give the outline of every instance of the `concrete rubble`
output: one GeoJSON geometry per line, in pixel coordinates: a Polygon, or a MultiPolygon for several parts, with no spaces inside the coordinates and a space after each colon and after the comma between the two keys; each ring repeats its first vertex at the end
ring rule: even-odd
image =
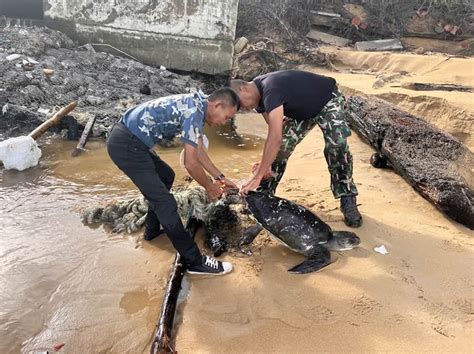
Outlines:
{"type": "Polygon", "coordinates": [[[166,70],[145,65],[136,61],[103,52],[98,52],[90,45],[78,47],[64,34],[47,28],[19,26],[0,27],[0,139],[23,134],[47,119],[57,106],[63,106],[73,101],[78,101],[78,106],[72,114],[82,126],[93,116],[97,117],[92,136],[103,136],[129,107],[151,99],[167,95],[189,92],[196,89],[204,89],[204,83],[193,79],[187,75],[179,75],[166,70]],[[143,85],[149,86],[150,95],[141,93],[143,85]]]}

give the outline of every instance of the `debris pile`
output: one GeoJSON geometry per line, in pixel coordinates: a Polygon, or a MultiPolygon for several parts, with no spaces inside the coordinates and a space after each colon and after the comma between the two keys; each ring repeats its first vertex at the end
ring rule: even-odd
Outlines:
{"type": "MultiPolygon", "coordinates": [[[[472,1],[460,0],[451,2],[431,0],[367,0],[361,1],[335,0],[283,0],[269,1],[242,0],[239,4],[239,12],[237,26],[237,36],[245,36],[250,42],[250,47],[262,41],[276,43],[276,51],[272,48],[264,48],[279,55],[277,56],[265,55],[260,51],[254,54],[252,50],[243,58],[238,55],[235,66],[241,65],[245,68],[239,71],[234,69],[234,76],[239,76],[245,79],[246,67],[252,65],[258,67],[254,70],[263,73],[275,69],[275,64],[279,65],[278,70],[294,66],[293,60],[305,64],[313,59],[316,65],[330,65],[330,58],[324,56],[318,48],[319,43],[340,47],[355,46],[356,50],[412,50],[422,54],[427,52],[449,50],[449,54],[472,55],[474,50],[474,6],[472,1]],[[419,43],[423,43],[426,48],[421,48],[419,43]],[[252,55],[252,60],[248,60],[248,55],[252,55]],[[282,62],[279,57],[287,58],[282,62]]],[[[241,52],[242,44],[240,39],[235,43],[236,53],[241,52]]]]}
{"type": "Polygon", "coordinates": [[[0,28],[0,138],[20,135],[45,120],[55,107],[65,105],[72,101],[77,101],[78,106],[73,115],[82,126],[93,117],[97,117],[92,136],[104,136],[110,128],[127,108],[147,100],[167,95],[189,92],[203,87],[203,83],[185,75],[179,75],[162,68],[151,67],[129,58],[120,57],[103,52],[97,52],[92,45],[77,46],[64,34],[47,28],[32,26],[10,26],[0,28]]]}

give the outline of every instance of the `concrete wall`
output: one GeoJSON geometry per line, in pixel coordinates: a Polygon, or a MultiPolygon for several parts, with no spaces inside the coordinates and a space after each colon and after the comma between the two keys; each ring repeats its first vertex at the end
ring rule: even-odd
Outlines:
{"type": "Polygon", "coordinates": [[[163,65],[168,68],[190,71],[192,70],[212,74],[220,73],[230,70],[232,66],[233,46],[237,16],[238,0],[44,0],[44,21],[50,26],[61,30],[82,43],[107,43],[128,53],[147,64],[154,65],[163,65]]]}

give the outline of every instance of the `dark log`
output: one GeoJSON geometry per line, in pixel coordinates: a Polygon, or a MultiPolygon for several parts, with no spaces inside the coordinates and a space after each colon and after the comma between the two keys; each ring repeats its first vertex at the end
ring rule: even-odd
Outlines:
{"type": "Polygon", "coordinates": [[[473,87],[454,84],[443,84],[421,83],[402,83],[401,87],[417,91],[453,91],[470,92],[474,91],[473,87]]]}
{"type": "Polygon", "coordinates": [[[469,39],[473,37],[468,34],[460,35],[462,34],[453,35],[446,32],[441,33],[427,32],[404,32],[401,36],[408,37],[415,37],[433,39],[445,40],[456,41],[461,41],[469,39]]]}
{"type": "Polygon", "coordinates": [[[96,118],[96,116],[92,116],[87,123],[84,129],[80,139],[79,142],[74,150],[73,149],[72,156],[74,157],[78,156],[84,149],[87,142],[92,131],[92,128],[95,122],[96,118]]]}
{"type": "Polygon", "coordinates": [[[358,96],[353,96],[348,99],[350,125],[354,130],[383,156],[387,158],[390,165],[400,175],[424,197],[451,218],[474,230],[474,174],[472,170],[474,163],[474,154],[463,144],[455,138],[423,120],[401,110],[380,99],[373,97],[369,99],[358,96]]]}
{"type": "MultiPolygon", "coordinates": [[[[175,259],[166,287],[159,318],[158,319],[153,342],[151,346],[150,353],[154,354],[161,353],[174,353],[175,351],[172,345],[172,333],[175,311],[183,277],[186,270],[186,265],[182,262],[182,258],[177,252],[175,259]]],[[[195,219],[189,219],[186,228],[190,235],[194,236],[199,226],[199,222],[195,219]]]]}

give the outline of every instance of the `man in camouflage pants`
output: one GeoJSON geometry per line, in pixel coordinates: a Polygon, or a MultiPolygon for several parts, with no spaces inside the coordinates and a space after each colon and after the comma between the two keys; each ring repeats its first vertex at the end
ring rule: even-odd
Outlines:
{"type": "Polygon", "coordinates": [[[254,176],[242,189],[243,194],[254,189],[274,194],[286,168],[287,162],[296,147],[311,130],[317,124],[323,132],[325,143],[324,152],[331,178],[331,189],[335,198],[341,198],[341,209],[346,225],[353,227],[359,227],[362,223],[362,217],[358,211],[356,201],[357,189],[352,178],[352,157],[347,142],[347,137],[352,135],[346,119],[346,115],[344,107],[345,99],[338,89],[334,79],[302,71],[279,71],[257,77],[251,82],[240,80],[232,80],[231,87],[238,92],[242,109],[255,109],[262,114],[269,125],[269,131],[261,162],[254,167],[254,176]]]}

